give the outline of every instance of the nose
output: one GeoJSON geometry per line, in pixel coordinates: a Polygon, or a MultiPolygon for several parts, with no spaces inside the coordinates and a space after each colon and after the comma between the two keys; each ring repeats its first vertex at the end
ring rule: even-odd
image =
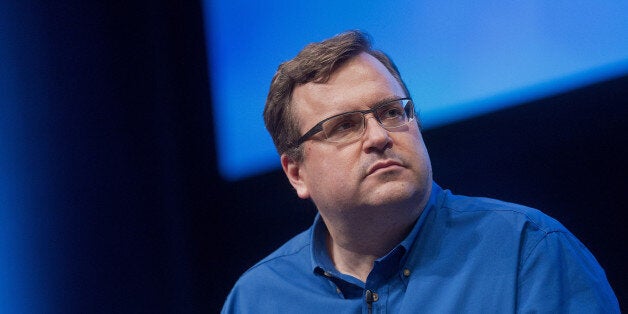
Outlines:
{"type": "Polygon", "coordinates": [[[363,136],[363,144],[364,150],[368,152],[374,150],[378,151],[382,151],[386,149],[391,145],[392,141],[388,131],[381,126],[374,116],[370,115],[365,116],[365,130],[363,136]]]}

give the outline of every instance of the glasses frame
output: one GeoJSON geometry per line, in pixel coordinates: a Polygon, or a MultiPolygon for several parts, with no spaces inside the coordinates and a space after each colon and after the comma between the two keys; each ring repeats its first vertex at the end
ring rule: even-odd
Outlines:
{"type": "MultiPolygon", "coordinates": [[[[340,116],[353,113],[361,113],[363,120],[363,124],[365,124],[366,118],[366,114],[371,113],[375,113],[379,109],[394,102],[399,101],[408,101],[408,103],[403,107],[404,111],[408,105],[412,105],[412,110],[408,114],[408,119],[405,123],[398,126],[392,127],[387,127],[383,126],[378,116],[374,114],[375,119],[381,127],[387,130],[405,126],[416,118],[416,114],[414,106],[412,99],[408,97],[403,97],[385,101],[370,109],[364,110],[357,110],[345,112],[329,117],[319,122],[296,141],[293,147],[298,147],[304,142],[308,140],[315,135],[323,131],[323,124],[328,121],[337,117],[340,116]]],[[[366,125],[364,125],[362,133],[366,129],[366,125]]],[[[324,140],[328,140],[326,136],[324,140]]]]}

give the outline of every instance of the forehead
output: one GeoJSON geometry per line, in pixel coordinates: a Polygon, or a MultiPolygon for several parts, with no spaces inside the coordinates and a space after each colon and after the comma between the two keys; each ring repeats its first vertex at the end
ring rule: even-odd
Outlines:
{"type": "Polygon", "coordinates": [[[365,52],[349,60],[337,69],[324,84],[311,82],[296,87],[293,92],[293,109],[295,116],[300,122],[301,130],[308,129],[324,118],[347,111],[353,110],[366,109],[384,99],[395,97],[405,97],[402,87],[383,64],[374,57],[365,52]]]}

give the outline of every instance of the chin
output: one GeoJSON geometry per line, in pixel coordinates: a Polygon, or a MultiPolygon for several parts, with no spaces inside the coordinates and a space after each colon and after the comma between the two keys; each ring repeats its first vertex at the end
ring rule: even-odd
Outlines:
{"type": "Polygon", "coordinates": [[[392,180],[381,183],[369,193],[369,195],[379,201],[380,205],[404,204],[406,203],[411,204],[415,202],[419,202],[421,198],[420,196],[425,189],[419,186],[416,182],[412,182],[396,180],[392,180]]]}

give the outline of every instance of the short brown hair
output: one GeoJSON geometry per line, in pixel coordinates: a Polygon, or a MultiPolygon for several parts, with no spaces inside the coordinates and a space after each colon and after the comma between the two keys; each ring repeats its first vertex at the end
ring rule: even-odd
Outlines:
{"type": "Polygon", "coordinates": [[[339,34],[322,42],[309,44],[293,59],[285,62],[280,65],[272,80],[264,111],[264,119],[266,127],[270,134],[277,150],[280,155],[286,153],[290,157],[296,160],[302,160],[302,149],[294,144],[300,136],[298,121],[294,116],[292,108],[292,92],[296,86],[312,82],[325,83],[337,68],[347,61],[363,52],[370,54],[380,61],[400,84],[406,94],[405,97],[410,97],[408,90],[400,75],[396,66],[388,56],[380,51],[372,49],[369,35],[361,31],[355,30],[339,34]]]}

